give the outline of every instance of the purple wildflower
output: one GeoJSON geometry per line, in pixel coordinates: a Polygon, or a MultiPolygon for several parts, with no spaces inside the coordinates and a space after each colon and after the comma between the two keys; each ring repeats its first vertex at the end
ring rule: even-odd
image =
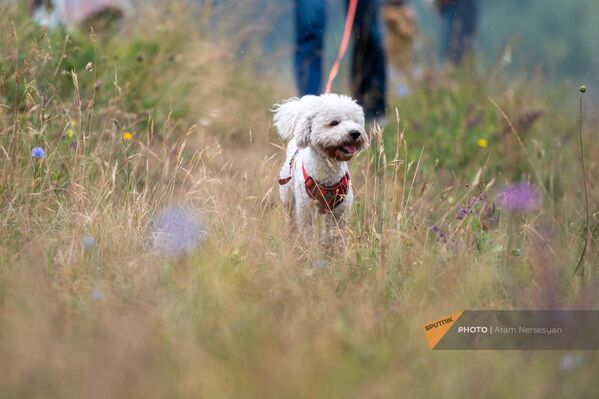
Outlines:
{"type": "Polygon", "coordinates": [[[536,190],[527,182],[522,182],[515,184],[511,184],[505,187],[501,194],[497,198],[497,202],[499,207],[504,210],[514,212],[529,212],[538,209],[540,205],[540,198],[536,190]]]}
{"type": "Polygon", "coordinates": [[[34,147],[31,152],[31,156],[36,159],[40,159],[45,157],[46,154],[44,149],[43,148],[38,146],[39,147],[34,147]]]}
{"type": "Polygon", "coordinates": [[[169,256],[181,256],[187,254],[197,247],[206,234],[205,227],[202,221],[195,212],[188,208],[180,206],[167,206],[158,213],[153,222],[150,231],[153,247],[160,252],[169,256]]]}
{"type": "Polygon", "coordinates": [[[470,207],[466,208],[465,208],[458,204],[456,207],[457,218],[458,220],[462,220],[471,213],[471,211],[470,207]]]}
{"type": "Polygon", "coordinates": [[[431,231],[435,236],[439,242],[444,243],[448,242],[445,234],[436,224],[433,224],[431,227],[431,231]]]}

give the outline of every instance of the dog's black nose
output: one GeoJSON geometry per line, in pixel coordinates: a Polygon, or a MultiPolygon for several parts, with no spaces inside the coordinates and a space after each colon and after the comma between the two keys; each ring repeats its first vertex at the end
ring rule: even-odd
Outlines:
{"type": "Polygon", "coordinates": [[[361,133],[360,132],[356,130],[353,130],[349,132],[350,137],[355,140],[356,140],[360,137],[361,133]]]}

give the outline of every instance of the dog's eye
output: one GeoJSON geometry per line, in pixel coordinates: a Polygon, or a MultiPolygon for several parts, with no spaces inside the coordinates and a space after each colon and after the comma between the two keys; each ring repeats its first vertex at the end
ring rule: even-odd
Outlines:
{"type": "Polygon", "coordinates": [[[340,122],[338,120],[334,120],[330,122],[329,125],[330,127],[334,127],[338,125],[339,125],[340,122]]]}

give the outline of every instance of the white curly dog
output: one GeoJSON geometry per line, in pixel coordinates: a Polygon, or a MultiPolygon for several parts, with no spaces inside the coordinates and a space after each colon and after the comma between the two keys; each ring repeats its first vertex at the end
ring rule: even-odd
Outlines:
{"type": "Polygon", "coordinates": [[[306,242],[311,242],[317,238],[326,248],[334,245],[337,237],[346,223],[353,200],[353,194],[347,162],[353,158],[356,153],[367,148],[369,143],[364,126],[365,122],[362,107],[349,97],[335,94],[324,94],[319,96],[309,95],[299,98],[292,98],[274,107],[274,123],[279,134],[285,140],[289,140],[286,152],[286,158],[279,175],[280,195],[282,203],[289,211],[306,242]],[[315,224],[319,213],[324,218],[323,233],[315,236],[315,224]]]}

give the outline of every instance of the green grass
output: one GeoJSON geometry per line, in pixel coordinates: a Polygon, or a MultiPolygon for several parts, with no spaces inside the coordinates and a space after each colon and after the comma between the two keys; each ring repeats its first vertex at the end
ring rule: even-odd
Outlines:
{"type": "Polygon", "coordinates": [[[417,85],[409,97],[392,100],[401,117],[374,139],[370,150],[351,163],[356,199],[346,245],[323,271],[314,267],[318,249],[298,245],[279,205],[275,178],[284,152],[271,144],[279,142],[272,127],[269,107],[288,92],[252,72],[242,60],[232,59],[236,42],[209,32],[210,11],[203,9],[198,23],[185,8],[171,8],[172,18],[160,19],[160,10],[149,10],[123,27],[120,36],[71,32],[45,32],[31,24],[20,9],[3,5],[0,56],[0,397],[208,397],[212,398],[451,397],[587,397],[597,389],[598,357],[592,352],[568,354],[582,357],[579,368],[561,366],[565,352],[471,351],[430,352],[421,329],[425,322],[461,309],[597,308],[597,159],[599,144],[591,139],[596,120],[587,117],[584,133],[593,235],[582,274],[573,275],[585,228],[577,142],[577,86],[548,91],[549,83],[462,71],[417,85]],[[174,200],[202,210],[208,226],[208,238],[198,250],[181,259],[160,257],[149,248],[147,230],[156,211],[174,200]],[[486,229],[479,214],[458,221],[454,208],[485,192],[489,204],[505,183],[523,180],[546,186],[541,210],[520,216],[497,211],[498,221],[486,229]],[[523,141],[523,148],[490,98],[506,113],[523,141]],[[48,157],[33,161],[31,147],[43,145],[48,157]],[[80,240],[88,233],[97,241],[93,249],[84,249],[80,240]],[[434,223],[446,234],[445,244],[430,229],[434,223]],[[539,110],[544,114],[531,124],[526,115],[539,110]],[[479,137],[489,140],[487,149],[476,145],[479,137]],[[133,141],[122,140],[125,130],[134,133],[133,141]]]}

